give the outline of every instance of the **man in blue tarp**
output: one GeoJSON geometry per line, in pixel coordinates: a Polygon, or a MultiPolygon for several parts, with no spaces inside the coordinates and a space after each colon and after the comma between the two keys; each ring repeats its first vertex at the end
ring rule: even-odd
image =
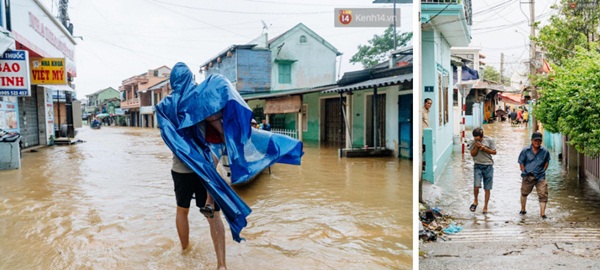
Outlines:
{"type": "Polygon", "coordinates": [[[234,241],[241,241],[240,232],[247,225],[246,217],[250,214],[251,210],[216,171],[214,157],[220,154],[206,138],[207,119],[211,121],[210,126],[214,125],[214,115],[220,116],[216,126],[225,141],[225,150],[230,164],[232,183],[243,183],[259,172],[276,162],[296,165],[300,164],[302,153],[302,143],[289,137],[277,134],[257,134],[257,130],[251,128],[252,111],[227,79],[220,75],[210,75],[205,81],[197,86],[193,80],[193,74],[185,64],[177,63],[171,72],[170,81],[173,92],[159,103],[156,108],[162,138],[176,157],[197,175],[219,209],[220,208],[229,224],[234,241]]]}

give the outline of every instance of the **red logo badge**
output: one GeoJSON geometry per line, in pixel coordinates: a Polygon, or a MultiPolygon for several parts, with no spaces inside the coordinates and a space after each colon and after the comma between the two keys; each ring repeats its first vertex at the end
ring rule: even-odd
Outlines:
{"type": "Polygon", "coordinates": [[[352,21],[352,11],[350,10],[340,10],[339,12],[338,19],[341,24],[345,25],[349,25],[352,21]]]}

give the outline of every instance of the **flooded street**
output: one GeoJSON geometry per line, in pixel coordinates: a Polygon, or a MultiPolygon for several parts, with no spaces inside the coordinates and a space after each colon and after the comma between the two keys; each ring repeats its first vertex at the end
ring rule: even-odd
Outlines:
{"type": "MultiPolygon", "coordinates": [[[[190,239],[193,247],[190,253],[182,255],[175,225],[175,199],[170,171],[172,154],[163,142],[157,129],[110,127],[94,130],[85,127],[80,129],[78,138],[84,141],[70,146],[56,146],[23,152],[21,169],[0,171],[0,255],[0,269],[215,269],[216,261],[207,222],[194,205],[190,212],[190,239]]],[[[248,225],[242,232],[245,242],[233,242],[226,221],[227,265],[232,269],[412,269],[412,162],[395,158],[341,159],[337,157],[337,149],[305,145],[302,166],[276,164],[269,174],[264,173],[250,185],[234,188],[253,211],[248,218],[248,225]]]]}
{"type": "Polygon", "coordinates": [[[524,127],[512,127],[508,122],[483,125],[484,135],[494,138],[498,155],[493,156],[494,162],[494,181],[487,215],[483,215],[484,191],[480,190],[479,205],[474,213],[469,211],[469,207],[473,201],[473,161],[467,151],[463,159],[457,144],[443,175],[434,185],[424,184],[424,198],[430,207],[437,207],[463,230],[455,234],[449,234],[433,242],[422,243],[419,250],[425,255],[420,258],[420,269],[575,269],[600,268],[600,263],[596,259],[600,254],[600,194],[597,184],[586,180],[578,180],[576,171],[566,169],[558,158],[558,153],[550,151],[551,160],[546,173],[549,189],[549,198],[546,210],[547,220],[540,218],[538,197],[535,189],[527,198],[527,214],[523,216],[519,215],[521,178],[517,159],[523,147],[530,144],[531,131],[527,131],[524,127]],[[540,255],[545,257],[540,261],[540,255]]]}
{"type": "MultiPolygon", "coordinates": [[[[512,127],[509,123],[502,122],[484,125],[484,134],[493,138],[496,144],[497,154],[493,156],[494,162],[494,180],[487,217],[482,214],[484,198],[483,189],[479,192],[479,205],[475,213],[469,212],[469,207],[473,200],[473,163],[472,158],[468,152],[462,157],[460,150],[454,152],[442,176],[434,186],[429,185],[430,203],[442,209],[444,213],[452,215],[455,219],[465,222],[465,227],[474,224],[498,222],[530,222],[537,223],[541,222],[539,215],[539,204],[535,189],[528,197],[527,206],[528,214],[522,218],[518,213],[520,209],[520,193],[521,181],[519,165],[517,159],[523,147],[530,144],[531,131],[526,131],[524,127],[512,127]]],[[[584,180],[578,180],[576,171],[565,169],[558,157],[558,153],[550,151],[551,160],[546,173],[549,189],[549,198],[546,213],[549,218],[547,223],[566,222],[585,222],[600,223],[600,194],[597,185],[584,180]]]]}

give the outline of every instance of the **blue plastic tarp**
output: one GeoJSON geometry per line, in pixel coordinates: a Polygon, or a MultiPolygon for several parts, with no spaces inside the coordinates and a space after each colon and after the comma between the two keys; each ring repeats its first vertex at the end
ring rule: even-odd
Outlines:
{"type": "Polygon", "coordinates": [[[210,75],[205,81],[197,86],[193,80],[193,74],[185,64],[177,63],[171,72],[170,81],[173,92],[157,105],[156,109],[162,138],[173,153],[199,175],[204,180],[206,188],[221,209],[230,227],[234,241],[241,241],[240,232],[247,224],[246,217],[250,214],[251,210],[216,171],[209,145],[196,125],[209,116],[221,111],[225,141],[231,171],[233,184],[245,182],[255,175],[276,162],[299,165],[301,161],[302,151],[302,143],[287,136],[256,130],[251,127],[252,112],[249,107],[227,79],[220,75],[210,75]]]}
{"type": "MultiPolygon", "coordinates": [[[[470,68],[467,66],[462,66],[461,71],[461,81],[466,81],[475,80],[479,79],[479,74],[477,70],[470,68]]],[[[456,66],[452,66],[453,68],[453,77],[454,83],[458,83],[458,71],[456,66]]]]}

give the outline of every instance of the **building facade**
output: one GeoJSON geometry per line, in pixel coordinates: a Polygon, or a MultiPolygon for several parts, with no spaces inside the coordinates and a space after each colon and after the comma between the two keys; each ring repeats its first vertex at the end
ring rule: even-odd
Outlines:
{"type": "Polygon", "coordinates": [[[168,80],[170,75],[171,69],[165,66],[154,69],[151,69],[146,72],[129,78],[122,81],[122,85],[118,88],[122,96],[121,109],[126,110],[125,116],[125,124],[128,126],[145,127],[150,127],[157,128],[154,110],[154,106],[161,100],[157,100],[156,93],[149,88],[158,85],[168,80]]]}
{"type": "Polygon", "coordinates": [[[19,96],[4,95],[0,97],[0,122],[6,129],[21,133],[21,145],[25,148],[34,146],[51,144],[58,137],[74,137],[74,128],[78,125],[74,121],[73,111],[81,112],[79,108],[74,108],[73,101],[75,95],[72,84],[77,74],[75,58],[75,49],[76,43],[72,35],[72,25],[68,21],[66,14],[58,15],[59,19],[37,0],[21,0],[18,4],[6,5],[6,1],[2,1],[0,31],[9,32],[8,37],[14,37],[14,48],[11,44],[4,48],[14,52],[23,51],[27,53],[29,63],[29,73],[27,93],[19,96]],[[55,71],[42,74],[39,65],[52,62],[55,71]],[[59,131],[64,126],[69,130],[68,134],[59,131]]]}
{"type": "MultiPolygon", "coordinates": [[[[422,42],[422,74],[423,82],[422,97],[432,99],[433,103],[429,115],[429,128],[423,129],[423,143],[426,149],[423,159],[426,164],[422,178],[433,183],[440,175],[452,152],[454,124],[453,111],[453,87],[455,83],[452,77],[451,54],[451,47],[467,47],[471,40],[470,30],[472,22],[471,0],[462,1],[456,0],[421,0],[422,42]]],[[[424,105],[420,101],[419,108],[424,105]]]]}

